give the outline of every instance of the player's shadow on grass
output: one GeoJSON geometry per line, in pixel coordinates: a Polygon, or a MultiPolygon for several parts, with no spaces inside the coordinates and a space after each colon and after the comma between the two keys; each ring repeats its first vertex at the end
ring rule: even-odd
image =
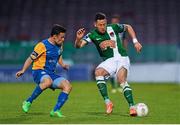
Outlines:
{"type": "Polygon", "coordinates": [[[23,123],[21,122],[26,121],[32,119],[28,117],[27,117],[18,116],[9,118],[1,119],[0,120],[0,124],[8,124],[6,123],[10,124],[14,124],[23,123]]]}
{"type": "Polygon", "coordinates": [[[32,113],[28,113],[24,115],[37,116],[35,115],[39,116],[44,115],[42,116],[47,115],[47,113],[39,112],[34,112],[32,113]]]}
{"type": "Polygon", "coordinates": [[[6,123],[11,124],[26,123],[28,122],[29,124],[28,120],[29,121],[31,121],[32,117],[38,116],[42,116],[47,115],[47,113],[37,112],[34,113],[23,113],[19,115],[14,116],[16,117],[4,118],[5,119],[1,118],[0,119],[0,124],[8,124],[6,123]],[[23,122],[26,121],[27,121],[27,122],[23,122]]]}
{"type": "Polygon", "coordinates": [[[118,116],[129,117],[129,114],[125,114],[119,113],[116,112],[109,115],[105,114],[105,112],[84,112],[85,114],[95,116],[93,115],[100,116],[108,116],[106,117],[111,116],[118,116]]]}

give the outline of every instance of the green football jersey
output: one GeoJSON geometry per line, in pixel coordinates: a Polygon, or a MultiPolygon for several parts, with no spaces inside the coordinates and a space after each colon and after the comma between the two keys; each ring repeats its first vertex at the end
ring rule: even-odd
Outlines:
{"type": "Polygon", "coordinates": [[[107,25],[107,28],[105,33],[103,34],[99,32],[96,28],[94,29],[85,36],[83,37],[83,41],[84,40],[88,43],[93,42],[95,45],[100,55],[103,59],[104,60],[105,60],[112,57],[123,56],[127,56],[127,54],[126,50],[123,45],[122,40],[122,38],[120,38],[119,33],[125,32],[125,29],[123,24],[111,24],[107,25]],[[107,49],[103,50],[100,48],[100,44],[104,41],[106,40],[114,40],[115,42],[115,46],[116,46],[115,48],[107,47],[107,49]]]}

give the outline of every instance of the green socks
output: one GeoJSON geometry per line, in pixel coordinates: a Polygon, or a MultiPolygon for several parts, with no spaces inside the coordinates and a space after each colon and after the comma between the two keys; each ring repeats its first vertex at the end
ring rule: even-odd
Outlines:
{"type": "Polygon", "coordinates": [[[105,103],[111,102],[110,101],[108,95],[106,83],[103,76],[98,76],[97,78],[96,76],[97,85],[100,92],[102,96],[105,101],[105,103]]]}
{"type": "Polygon", "coordinates": [[[130,107],[134,105],[133,97],[132,92],[132,90],[126,81],[125,83],[121,83],[120,85],[123,89],[124,96],[126,99],[130,107]]]}

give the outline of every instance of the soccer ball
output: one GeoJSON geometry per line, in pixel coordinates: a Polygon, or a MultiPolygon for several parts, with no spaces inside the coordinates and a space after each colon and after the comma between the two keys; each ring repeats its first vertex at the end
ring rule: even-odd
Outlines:
{"type": "Polygon", "coordinates": [[[142,103],[138,103],[136,106],[137,116],[141,117],[146,116],[147,116],[148,112],[148,108],[146,104],[142,103]]]}

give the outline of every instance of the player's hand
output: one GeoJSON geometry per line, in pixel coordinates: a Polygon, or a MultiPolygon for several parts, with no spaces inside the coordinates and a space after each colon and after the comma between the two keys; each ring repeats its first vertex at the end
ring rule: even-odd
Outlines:
{"type": "Polygon", "coordinates": [[[78,40],[82,39],[85,34],[85,28],[80,28],[76,33],[76,37],[78,40]]]}
{"type": "Polygon", "coordinates": [[[115,41],[113,40],[106,40],[102,42],[101,41],[100,45],[99,45],[102,50],[106,50],[108,48],[106,47],[115,48],[115,41]]]}
{"type": "Polygon", "coordinates": [[[17,78],[23,75],[24,73],[24,71],[22,70],[18,71],[16,74],[16,78],[17,78]]]}
{"type": "Polygon", "coordinates": [[[70,66],[66,64],[65,64],[61,67],[64,68],[62,69],[69,70],[69,68],[70,66]]]}
{"type": "Polygon", "coordinates": [[[137,52],[140,53],[142,48],[142,45],[138,42],[134,44],[134,46],[137,52]]]}

